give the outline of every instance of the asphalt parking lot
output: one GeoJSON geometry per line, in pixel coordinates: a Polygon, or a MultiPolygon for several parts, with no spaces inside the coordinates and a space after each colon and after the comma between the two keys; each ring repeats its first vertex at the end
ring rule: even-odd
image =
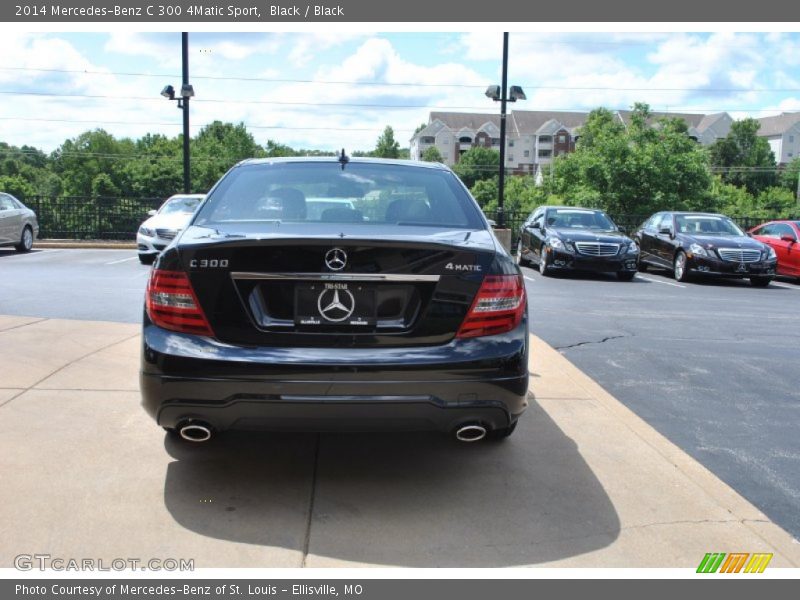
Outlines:
{"type": "MultiPolygon", "coordinates": [[[[139,409],[136,374],[142,295],[149,268],[139,264],[131,250],[51,250],[22,255],[0,251],[0,315],[25,315],[0,322],[2,440],[16,450],[1,453],[3,473],[22,473],[0,495],[2,522],[24,523],[24,536],[51,551],[70,551],[67,537],[80,547],[113,531],[115,538],[133,540],[126,551],[144,553],[155,547],[222,566],[336,566],[344,564],[423,566],[508,566],[530,564],[585,566],[652,566],[643,549],[666,548],[665,566],[692,566],[693,557],[730,546],[755,548],[775,535],[770,520],[800,538],[800,448],[796,434],[800,394],[795,379],[798,287],[788,282],[756,290],[745,283],[679,284],[658,273],[648,273],[627,284],[602,276],[544,278],[525,268],[533,332],[559,351],[536,342],[532,359],[532,386],[538,399],[508,444],[467,449],[439,436],[339,435],[224,436],[213,446],[187,448],[165,436],[139,409]],[[751,507],[712,475],[718,476],[758,508],[751,507]],[[80,448],[80,456],[63,456],[63,446],[80,448]],[[55,429],[41,416],[53,413],[59,417],[55,429]],[[84,507],[78,518],[70,518],[70,506],[84,507]],[[674,448],[648,424],[701,464],[674,448]],[[55,518],[63,535],[52,536],[55,518]],[[40,490],[42,476],[52,488],[40,490]],[[15,340],[28,349],[16,352],[15,340]]],[[[0,562],[7,565],[17,529],[7,528],[0,562]]],[[[789,541],[781,550],[797,559],[798,543],[789,541]]],[[[103,552],[119,551],[109,539],[99,546],[103,552]]]]}
{"type": "Polygon", "coordinates": [[[752,288],[747,280],[676,283],[665,270],[642,273],[631,283],[618,282],[613,276],[582,274],[542,278],[536,270],[524,268],[528,286],[532,330],[650,424],[760,508],[795,537],[800,539],[800,436],[796,435],[800,416],[800,387],[797,376],[800,356],[796,340],[800,338],[800,285],[780,279],[764,289],[752,288]]]}

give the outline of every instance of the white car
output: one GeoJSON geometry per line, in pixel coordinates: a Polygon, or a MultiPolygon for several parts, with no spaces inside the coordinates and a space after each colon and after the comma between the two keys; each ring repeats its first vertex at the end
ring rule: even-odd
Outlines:
{"type": "Polygon", "coordinates": [[[158,255],[186,226],[197,208],[206,196],[202,194],[177,194],[167,199],[157,211],[149,211],[149,218],[139,227],[137,235],[138,256],[141,264],[152,264],[158,255]]]}

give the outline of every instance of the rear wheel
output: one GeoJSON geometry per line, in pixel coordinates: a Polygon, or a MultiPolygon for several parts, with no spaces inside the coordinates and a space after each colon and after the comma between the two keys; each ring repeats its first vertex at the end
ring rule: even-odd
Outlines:
{"type": "Polygon", "coordinates": [[[547,258],[546,245],[542,245],[540,250],[539,265],[539,273],[543,276],[548,276],[550,273],[550,268],[547,262],[547,258]]]}
{"type": "Polygon", "coordinates": [[[674,259],[673,266],[673,273],[676,281],[683,282],[687,280],[688,276],[687,258],[685,253],[683,250],[679,250],[674,259]]]}
{"type": "Polygon", "coordinates": [[[15,249],[19,252],[28,252],[32,249],[33,241],[33,234],[32,230],[30,226],[25,226],[22,233],[21,239],[19,244],[15,245],[15,249]]]}
{"type": "Polygon", "coordinates": [[[636,272],[619,272],[618,271],[617,276],[620,281],[631,281],[635,278],[636,272]]]}
{"type": "Polygon", "coordinates": [[[754,277],[750,277],[750,281],[752,286],[759,287],[764,287],[768,286],[772,279],[771,277],[752,276],[754,277]]]}
{"type": "Polygon", "coordinates": [[[141,264],[149,265],[154,263],[153,262],[155,261],[156,255],[150,254],[139,254],[138,257],[141,264]]]}

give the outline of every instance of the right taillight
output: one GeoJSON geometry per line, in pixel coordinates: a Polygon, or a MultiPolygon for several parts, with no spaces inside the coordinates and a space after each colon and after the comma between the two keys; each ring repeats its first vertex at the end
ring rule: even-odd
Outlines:
{"type": "Polygon", "coordinates": [[[517,327],[523,318],[525,307],[525,288],[521,275],[500,275],[485,277],[469,311],[464,320],[457,334],[458,338],[466,338],[493,335],[509,331],[517,327]]]}
{"type": "Polygon", "coordinates": [[[146,292],[146,309],[151,321],[157,326],[174,331],[206,336],[214,336],[210,326],[200,306],[187,275],[183,272],[152,269],[146,292]]]}

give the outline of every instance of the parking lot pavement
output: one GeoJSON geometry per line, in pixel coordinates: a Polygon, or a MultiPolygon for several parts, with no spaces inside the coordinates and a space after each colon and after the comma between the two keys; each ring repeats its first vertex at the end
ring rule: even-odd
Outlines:
{"type": "Polygon", "coordinates": [[[223,433],[204,446],[180,442],[165,434],[141,411],[137,389],[138,333],[137,325],[0,316],[0,515],[0,567],[10,566],[16,553],[44,553],[64,557],[194,558],[196,567],[352,566],[357,565],[430,566],[547,566],[696,567],[707,551],[774,552],[773,566],[800,566],[800,546],[764,514],[636,416],[541,340],[532,336],[532,388],[537,398],[512,438],[501,443],[460,444],[436,434],[303,434],[223,433]],[[48,361],[28,375],[25,362],[7,360],[15,354],[39,364],[46,344],[48,361]]]}
{"type": "Polygon", "coordinates": [[[800,539],[800,437],[796,436],[800,415],[800,390],[797,380],[798,355],[795,342],[800,336],[800,285],[783,279],[763,289],[752,288],[747,281],[714,281],[677,283],[662,270],[638,274],[630,284],[605,275],[578,274],[544,278],[532,269],[524,268],[529,295],[532,332],[549,343],[645,421],[725,481],[795,537],[800,539]]]}
{"type": "Polygon", "coordinates": [[[0,315],[33,315],[50,318],[67,318],[135,323],[141,322],[144,290],[151,267],[139,264],[136,250],[81,249],[43,249],[24,254],[17,253],[12,249],[0,248],[0,315]]]}

